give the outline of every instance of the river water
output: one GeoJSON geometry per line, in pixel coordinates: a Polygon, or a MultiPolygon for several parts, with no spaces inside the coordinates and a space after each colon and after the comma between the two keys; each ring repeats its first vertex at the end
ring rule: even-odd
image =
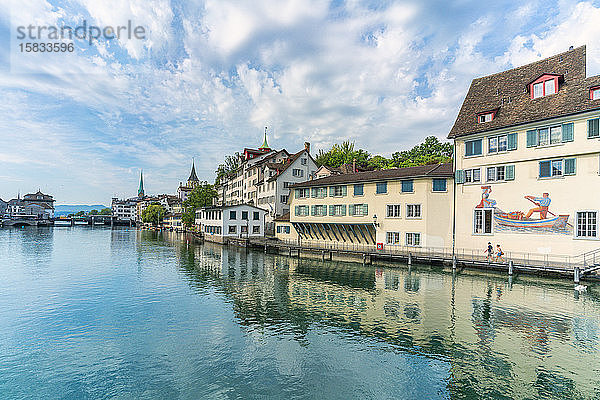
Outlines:
{"type": "Polygon", "coordinates": [[[192,244],[179,234],[81,227],[0,229],[0,399],[231,399],[236,398],[329,399],[506,399],[600,399],[600,286],[588,283],[587,293],[574,292],[572,283],[529,276],[508,276],[463,270],[456,273],[442,267],[393,264],[369,265],[292,258],[212,244],[192,244]]]}

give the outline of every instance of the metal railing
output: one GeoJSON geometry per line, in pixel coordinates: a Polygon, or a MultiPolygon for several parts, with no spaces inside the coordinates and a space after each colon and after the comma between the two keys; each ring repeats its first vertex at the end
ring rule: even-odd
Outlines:
{"type": "Polygon", "coordinates": [[[414,257],[435,260],[452,260],[454,255],[460,262],[490,263],[502,265],[507,264],[511,261],[516,265],[535,267],[550,270],[572,271],[577,267],[583,269],[600,261],[600,249],[595,251],[576,256],[524,252],[508,251],[499,258],[488,256],[484,249],[476,249],[454,248],[454,252],[451,247],[430,247],[395,245],[384,245],[383,249],[378,250],[376,245],[357,243],[341,243],[311,240],[300,240],[302,241],[280,239],[275,242],[294,247],[307,248],[313,250],[320,250],[359,253],[373,253],[383,258],[387,256],[395,256],[406,257],[410,254],[414,257]]]}

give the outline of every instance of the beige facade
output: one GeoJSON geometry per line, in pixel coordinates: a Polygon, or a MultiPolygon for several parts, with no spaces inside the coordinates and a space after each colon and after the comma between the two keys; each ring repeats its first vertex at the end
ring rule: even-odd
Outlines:
{"type": "Polygon", "coordinates": [[[276,236],[283,240],[297,240],[299,236],[302,241],[310,240],[352,245],[377,245],[381,248],[422,247],[451,247],[453,186],[451,164],[380,171],[375,171],[329,177],[295,185],[290,195],[290,214],[289,221],[276,221],[276,236]],[[290,224],[296,232],[286,233],[290,224]]]}
{"type": "MultiPolygon", "coordinates": [[[[501,243],[503,251],[573,256],[600,248],[598,229],[598,213],[600,209],[600,194],[597,190],[600,186],[600,138],[588,138],[588,121],[600,117],[600,112],[590,112],[574,116],[553,119],[542,122],[501,129],[456,140],[456,169],[469,175],[464,178],[470,181],[457,185],[456,230],[456,246],[460,248],[485,248],[490,240],[494,246],[501,243]],[[550,203],[545,219],[550,220],[556,216],[566,219],[566,225],[556,224],[544,227],[524,227],[502,225],[501,212],[526,215],[530,210],[538,208],[534,202],[536,198],[543,198],[547,192],[550,203]],[[555,131],[555,143],[527,147],[527,131],[545,132],[555,131]],[[494,151],[495,138],[508,136],[510,133],[516,140],[516,148],[511,150],[494,151]],[[481,141],[481,155],[466,156],[466,146],[473,146],[474,141],[481,141]],[[574,134],[563,142],[563,130],[574,134]],[[480,176],[479,181],[473,182],[473,171],[480,176]],[[482,197],[488,195],[488,202],[482,203],[482,197]],[[505,171],[498,176],[498,166],[505,171]],[[493,149],[490,153],[490,140],[493,149]],[[530,201],[526,196],[534,197],[530,201]]],[[[541,219],[540,211],[533,211],[529,219],[535,221],[541,219]]]]}

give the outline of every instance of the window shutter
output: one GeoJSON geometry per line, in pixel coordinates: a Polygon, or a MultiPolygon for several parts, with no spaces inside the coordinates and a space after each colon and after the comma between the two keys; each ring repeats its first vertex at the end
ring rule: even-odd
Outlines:
{"type": "Polygon", "coordinates": [[[295,206],[295,215],[298,216],[299,214],[299,206],[295,206]]]}
{"type": "Polygon", "coordinates": [[[551,162],[549,161],[543,161],[539,163],[539,177],[550,177],[551,175],[551,162]]]}
{"type": "Polygon", "coordinates": [[[465,181],[465,171],[463,170],[457,170],[455,174],[455,179],[457,184],[463,184],[465,181]]]}
{"type": "Polygon", "coordinates": [[[348,214],[351,216],[355,215],[355,205],[352,205],[352,204],[348,206],[348,214]]]}
{"type": "Polygon", "coordinates": [[[331,186],[329,188],[329,196],[332,197],[334,196],[335,191],[335,187],[331,186]]]}
{"type": "Polygon", "coordinates": [[[507,135],[507,149],[510,150],[516,150],[518,146],[518,134],[516,133],[512,133],[507,135]]]}
{"type": "Polygon", "coordinates": [[[346,215],[346,205],[343,205],[341,208],[341,215],[344,216],[346,215]]]}
{"type": "Polygon", "coordinates": [[[562,142],[572,142],[574,139],[574,124],[572,123],[567,123],[562,125],[562,142]]]}
{"type": "Polygon", "coordinates": [[[363,215],[367,216],[368,214],[368,204],[363,204],[363,215]]]}
{"type": "Polygon", "coordinates": [[[506,166],[505,167],[505,180],[514,180],[515,178],[515,166],[513,165],[508,165],[506,166]]]}
{"type": "Polygon", "coordinates": [[[314,216],[316,215],[316,207],[315,205],[311,205],[311,215],[314,216]]]}
{"type": "Polygon", "coordinates": [[[329,205],[329,215],[332,216],[334,215],[335,209],[334,205],[329,205]]]}
{"type": "Polygon", "coordinates": [[[343,185],[345,186],[342,186],[342,196],[344,196],[344,198],[347,194],[347,186],[343,185]]]}
{"type": "Polygon", "coordinates": [[[527,147],[535,147],[538,145],[537,140],[537,131],[535,130],[531,130],[527,131],[527,147]]]}
{"type": "Polygon", "coordinates": [[[312,188],[311,191],[311,197],[315,198],[316,196],[316,192],[317,194],[316,188],[312,188]]]}
{"type": "Polygon", "coordinates": [[[575,175],[576,173],[576,159],[574,158],[564,159],[564,175],[575,175]]]}

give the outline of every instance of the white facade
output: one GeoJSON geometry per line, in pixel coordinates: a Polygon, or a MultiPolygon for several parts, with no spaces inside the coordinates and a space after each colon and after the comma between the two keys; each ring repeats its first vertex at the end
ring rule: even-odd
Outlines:
{"type": "Polygon", "coordinates": [[[195,222],[208,241],[225,242],[227,238],[253,238],[264,237],[265,220],[266,210],[246,204],[221,207],[208,207],[197,210],[195,222]]]}
{"type": "Polygon", "coordinates": [[[116,217],[121,220],[135,220],[136,213],[136,209],[137,201],[134,199],[121,200],[117,198],[113,198],[111,205],[112,215],[116,217]]]}

